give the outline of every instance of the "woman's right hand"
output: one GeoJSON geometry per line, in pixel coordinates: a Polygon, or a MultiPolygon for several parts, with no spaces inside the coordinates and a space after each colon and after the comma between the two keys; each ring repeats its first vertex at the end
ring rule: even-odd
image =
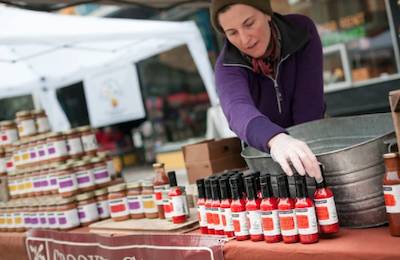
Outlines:
{"type": "Polygon", "coordinates": [[[289,164],[289,163],[293,163],[292,164],[299,174],[304,176],[306,171],[310,177],[314,177],[318,183],[322,182],[323,178],[316,157],[306,143],[300,140],[296,139],[291,136],[284,133],[281,133],[271,138],[267,145],[271,148],[270,153],[274,161],[278,162],[282,168],[285,173],[289,176],[293,176],[293,172],[289,164]]]}

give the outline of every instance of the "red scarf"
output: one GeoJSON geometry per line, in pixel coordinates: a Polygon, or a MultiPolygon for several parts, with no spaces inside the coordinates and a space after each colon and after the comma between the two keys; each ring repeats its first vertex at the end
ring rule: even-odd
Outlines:
{"type": "Polygon", "coordinates": [[[264,75],[268,75],[275,79],[278,60],[278,59],[280,55],[280,49],[278,43],[278,38],[276,29],[274,25],[270,22],[271,34],[269,45],[266,52],[262,57],[258,58],[251,58],[253,67],[253,72],[259,74],[264,75]]]}

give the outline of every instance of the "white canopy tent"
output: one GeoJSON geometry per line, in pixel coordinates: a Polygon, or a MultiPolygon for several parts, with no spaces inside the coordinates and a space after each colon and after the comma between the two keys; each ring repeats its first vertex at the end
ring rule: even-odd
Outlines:
{"type": "Polygon", "coordinates": [[[217,104],[217,97],[212,67],[209,61],[206,48],[199,30],[194,22],[174,22],[102,18],[71,16],[66,16],[4,7],[0,7],[0,98],[10,97],[36,93],[39,98],[41,106],[46,109],[54,131],[69,129],[69,123],[57,100],[55,90],[84,80],[89,75],[127,64],[132,64],[183,44],[187,45],[203,81],[213,106],[217,104]]]}

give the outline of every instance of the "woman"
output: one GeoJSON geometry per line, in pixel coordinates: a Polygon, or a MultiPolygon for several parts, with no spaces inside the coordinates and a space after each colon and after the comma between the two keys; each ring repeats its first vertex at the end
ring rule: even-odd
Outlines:
{"type": "Polygon", "coordinates": [[[316,157],[305,143],[290,136],[285,128],[302,123],[323,118],[324,107],[322,68],[322,46],[317,30],[313,22],[307,17],[300,15],[291,15],[283,16],[273,12],[269,0],[213,0],[210,7],[211,21],[215,29],[227,38],[225,45],[217,61],[215,69],[216,84],[222,108],[232,130],[244,141],[250,145],[262,151],[270,153],[273,159],[280,164],[287,175],[294,175],[288,163],[292,163],[299,174],[303,175],[307,172],[309,176],[315,177],[318,182],[323,181],[316,157]]]}

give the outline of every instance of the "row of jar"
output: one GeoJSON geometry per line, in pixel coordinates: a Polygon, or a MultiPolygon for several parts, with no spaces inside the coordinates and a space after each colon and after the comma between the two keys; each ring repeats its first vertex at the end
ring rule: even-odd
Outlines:
{"type": "Polygon", "coordinates": [[[15,121],[11,120],[3,121],[0,122],[0,148],[6,148],[11,147],[13,143],[19,140],[19,138],[23,139],[39,134],[47,133],[51,131],[47,116],[46,115],[44,110],[34,110],[30,111],[21,111],[16,113],[16,117],[17,117],[15,121]]]}
{"type": "Polygon", "coordinates": [[[82,160],[73,160],[66,162],[57,162],[40,166],[31,167],[12,172],[8,174],[8,186],[11,199],[38,196],[52,194],[59,194],[63,197],[67,197],[75,195],[81,192],[91,191],[97,188],[109,186],[112,180],[116,179],[117,177],[113,161],[107,152],[98,157],[88,157],[82,160]]]}
{"type": "MultiPolygon", "coordinates": [[[[67,198],[58,197],[58,198],[51,197],[43,200],[18,200],[7,203],[0,203],[0,231],[5,232],[22,232],[30,229],[47,228],[55,230],[67,231],[82,226],[88,226],[94,223],[111,217],[115,221],[121,221],[129,219],[153,218],[157,218],[158,214],[156,200],[152,183],[133,183],[129,184],[121,184],[97,190],[93,192],[88,192],[67,198]]],[[[169,191],[163,191],[163,199],[165,207],[165,215],[167,220],[172,221],[170,204],[169,191]]],[[[190,216],[188,204],[184,204],[187,218],[190,216]]]]}
{"type": "Polygon", "coordinates": [[[56,132],[40,135],[12,143],[14,147],[3,150],[0,149],[0,175],[14,170],[43,164],[47,163],[67,160],[69,158],[78,158],[83,156],[96,154],[98,147],[96,138],[90,126],[86,126],[84,127],[70,130],[62,133],[60,132],[56,132]]]}

